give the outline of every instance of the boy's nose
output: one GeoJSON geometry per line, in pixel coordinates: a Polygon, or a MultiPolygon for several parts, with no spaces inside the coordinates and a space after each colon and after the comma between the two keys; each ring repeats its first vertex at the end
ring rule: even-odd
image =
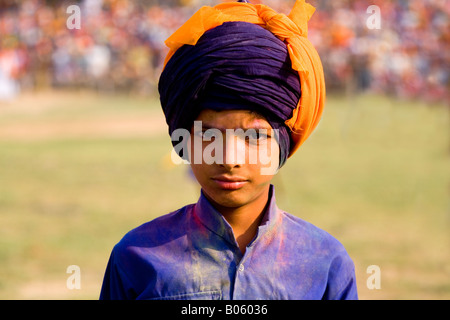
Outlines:
{"type": "Polygon", "coordinates": [[[245,163],[245,157],[246,149],[245,140],[241,139],[235,135],[227,135],[224,142],[224,147],[223,154],[224,160],[222,166],[229,170],[236,167],[239,167],[245,163]]]}

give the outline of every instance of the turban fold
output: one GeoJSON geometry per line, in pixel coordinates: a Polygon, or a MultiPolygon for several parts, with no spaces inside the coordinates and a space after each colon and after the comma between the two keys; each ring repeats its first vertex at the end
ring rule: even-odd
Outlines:
{"type": "Polygon", "coordinates": [[[255,111],[264,116],[274,129],[279,129],[279,140],[281,155],[280,166],[288,156],[292,155],[311,133],[317,125],[321,116],[325,98],[325,87],[322,66],[318,54],[307,38],[307,22],[314,11],[313,7],[301,0],[297,0],[289,16],[277,13],[267,6],[244,3],[225,3],[212,7],[203,7],[198,11],[165,42],[170,49],[158,85],[161,103],[169,128],[170,135],[177,128],[190,128],[198,113],[203,109],[223,110],[228,109],[245,109],[255,111]]]}

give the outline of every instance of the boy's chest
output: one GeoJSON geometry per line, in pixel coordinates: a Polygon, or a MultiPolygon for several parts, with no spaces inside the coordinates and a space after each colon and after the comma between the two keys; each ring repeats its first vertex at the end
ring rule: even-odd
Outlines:
{"type": "Polygon", "coordinates": [[[259,246],[247,248],[245,255],[240,259],[232,249],[212,247],[198,248],[186,248],[172,252],[173,258],[155,261],[149,266],[155,274],[152,282],[142,292],[138,299],[219,299],[232,300],[249,299],[254,300],[265,299],[321,299],[326,288],[327,280],[327,269],[316,265],[313,269],[306,260],[302,262],[300,257],[285,252],[274,254],[270,249],[264,250],[259,246]]]}

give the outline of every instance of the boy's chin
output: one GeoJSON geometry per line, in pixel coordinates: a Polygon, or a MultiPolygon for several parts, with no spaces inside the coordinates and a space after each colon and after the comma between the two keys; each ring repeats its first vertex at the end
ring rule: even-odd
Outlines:
{"type": "Polygon", "coordinates": [[[248,194],[243,190],[227,190],[225,191],[221,191],[219,196],[213,192],[208,193],[206,190],[207,197],[208,195],[209,200],[213,202],[213,204],[228,208],[237,208],[244,205],[249,201],[247,200],[248,194]]]}

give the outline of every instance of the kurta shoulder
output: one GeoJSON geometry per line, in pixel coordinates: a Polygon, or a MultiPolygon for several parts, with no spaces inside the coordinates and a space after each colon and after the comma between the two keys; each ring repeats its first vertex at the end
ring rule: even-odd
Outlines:
{"type": "Polygon", "coordinates": [[[194,205],[191,204],[169,213],[156,218],[137,227],[125,234],[115,247],[116,250],[122,250],[128,247],[153,247],[162,245],[172,239],[176,239],[183,235],[186,231],[184,227],[189,218],[188,216],[191,210],[194,205]]]}
{"type": "Polygon", "coordinates": [[[346,252],[345,248],[341,242],[328,232],[301,218],[292,214],[282,211],[281,213],[283,217],[283,223],[282,230],[288,235],[297,239],[297,241],[292,241],[299,245],[306,246],[318,252],[317,254],[329,252],[346,252]]]}
{"type": "Polygon", "coordinates": [[[283,221],[282,232],[287,240],[285,242],[289,241],[291,247],[288,251],[293,253],[293,257],[299,256],[303,257],[309,257],[310,261],[306,263],[309,267],[308,268],[327,273],[327,282],[324,294],[323,299],[357,299],[357,293],[355,277],[355,268],[354,263],[343,244],[328,232],[300,218],[288,213],[283,212],[283,221]]]}

